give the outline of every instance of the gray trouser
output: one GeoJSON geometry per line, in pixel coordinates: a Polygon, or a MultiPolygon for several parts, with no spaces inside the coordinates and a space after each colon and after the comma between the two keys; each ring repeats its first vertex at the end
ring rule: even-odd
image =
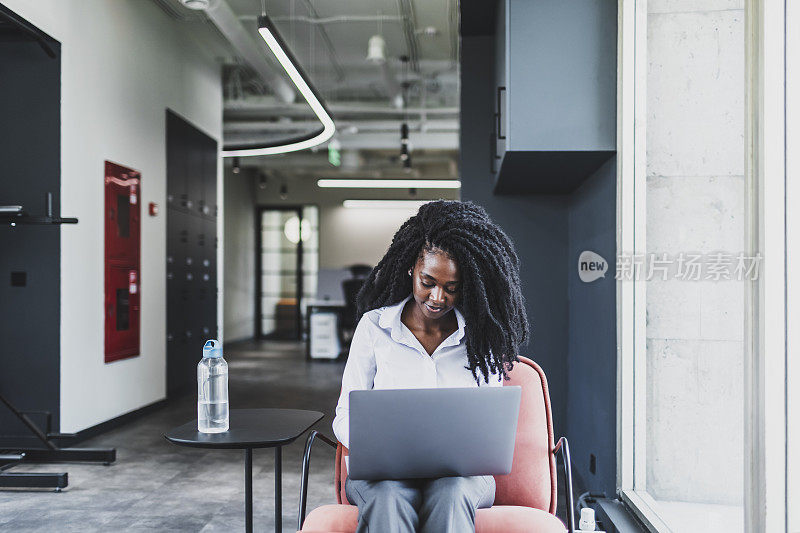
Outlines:
{"type": "Polygon", "coordinates": [[[495,484],[493,476],[475,476],[471,477],[447,477],[432,479],[371,481],[346,479],[346,494],[349,501],[358,506],[359,514],[357,533],[412,533],[418,531],[424,533],[460,533],[474,531],[475,511],[479,508],[491,507],[495,493],[495,484]]]}

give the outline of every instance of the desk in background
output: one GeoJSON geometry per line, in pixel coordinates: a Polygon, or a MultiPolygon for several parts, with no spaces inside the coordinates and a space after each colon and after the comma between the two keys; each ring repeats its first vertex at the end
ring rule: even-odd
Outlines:
{"type": "Polygon", "coordinates": [[[344,302],[328,301],[309,303],[306,308],[307,333],[306,340],[306,355],[309,360],[334,360],[343,355],[343,342],[341,329],[342,317],[345,307],[344,302]]]}

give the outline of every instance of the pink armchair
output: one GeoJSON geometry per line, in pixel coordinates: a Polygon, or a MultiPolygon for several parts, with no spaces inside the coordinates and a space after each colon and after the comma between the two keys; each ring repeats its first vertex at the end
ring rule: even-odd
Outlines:
{"type": "MultiPolygon", "coordinates": [[[[557,492],[556,453],[562,452],[566,473],[567,518],[570,532],[575,531],[570,458],[567,439],[563,437],[554,445],[551,409],[547,381],[542,369],[530,359],[521,356],[504,385],[521,385],[522,393],[512,468],[509,475],[496,476],[496,493],[494,506],[487,509],[479,509],[476,514],[476,533],[506,533],[523,532],[560,533],[565,531],[564,524],[555,516],[557,492]]],[[[318,532],[354,532],[357,526],[358,509],[348,501],[345,494],[346,466],[344,458],[349,452],[343,446],[314,431],[308,437],[303,465],[298,529],[305,533],[318,532]],[[309,462],[312,444],[317,437],[336,448],[335,481],[336,504],[320,506],[305,517],[309,462]]]]}

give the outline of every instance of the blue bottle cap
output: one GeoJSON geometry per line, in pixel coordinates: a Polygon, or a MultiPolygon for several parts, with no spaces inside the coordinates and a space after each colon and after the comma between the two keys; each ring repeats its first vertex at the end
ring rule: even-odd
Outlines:
{"type": "Polygon", "coordinates": [[[215,339],[207,340],[203,348],[203,358],[218,358],[222,357],[222,350],[219,341],[215,339]]]}

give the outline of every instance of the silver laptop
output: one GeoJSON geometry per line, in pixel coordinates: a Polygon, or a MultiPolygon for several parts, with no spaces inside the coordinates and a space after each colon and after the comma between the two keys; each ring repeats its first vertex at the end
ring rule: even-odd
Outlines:
{"type": "Polygon", "coordinates": [[[521,386],[503,386],[496,387],[453,388],[351,391],[350,396],[350,441],[348,474],[351,479],[398,479],[499,474],[508,474],[511,470],[521,394],[521,386]]]}

